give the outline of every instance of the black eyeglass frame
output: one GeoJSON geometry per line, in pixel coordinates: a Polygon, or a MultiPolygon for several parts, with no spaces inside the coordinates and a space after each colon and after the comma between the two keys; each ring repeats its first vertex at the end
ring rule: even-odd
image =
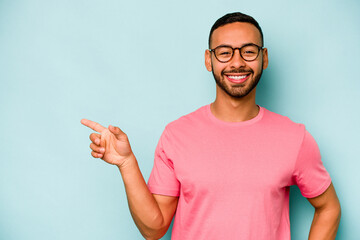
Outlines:
{"type": "Polygon", "coordinates": [[[226,45],[222,45],[218,46],[217,47],[212,49],[208,49],[209,51],[214,53],[215,58],[220,62],[222,63],[226,63],[230,61],[233,57],[236,49],[238,49],[241,57],[244,61],[249,62],[255,61],[258,57],[260,52],[260,50],[264,49],[264,47],[261,47],[253,43],[249,43],[244,45],[243,46],[238,48],[234,48],[230,46],[226,45]],[[258,52],[256,57],[252,60],[248,60],[244,59],[244,58],[241,53],[241,49],[248,46],[256,46],[258,48],[258,52]],[[232,54],[228,61],[223,61],[219,60],[215,53],[215,50],[221,47],[228,47],[232,49],[232,54]]]}

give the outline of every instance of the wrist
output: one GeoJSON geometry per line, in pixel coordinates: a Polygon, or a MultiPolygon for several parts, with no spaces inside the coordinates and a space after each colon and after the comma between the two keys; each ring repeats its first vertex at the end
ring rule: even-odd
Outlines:
{"type": "Polygon", "coordinates": [[[126,169],[137,164],[137,161],[134,154],[132,152],[130,155],[123,160],[121,164],[116,164],[116,165],[119,169],[121,172],[126,169]]]}

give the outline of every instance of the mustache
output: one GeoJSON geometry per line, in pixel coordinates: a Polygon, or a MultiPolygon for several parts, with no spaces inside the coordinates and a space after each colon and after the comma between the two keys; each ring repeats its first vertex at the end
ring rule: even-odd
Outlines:
{"type": "Polygon", "coordinates": [[[246,69],[241,68],[237,69],[233,69],[228,71],[222,71],[222,74],[231,73],[253,73],[253,70],[249,69],[246,69]]]}

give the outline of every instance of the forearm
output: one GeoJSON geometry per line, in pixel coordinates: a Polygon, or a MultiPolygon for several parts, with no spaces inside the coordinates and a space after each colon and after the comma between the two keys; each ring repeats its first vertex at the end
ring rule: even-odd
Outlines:
{"type": "Polygon", "coordinates": [[[135,223],[144,237],[151,240],[151,236],[156,236],[161,234],[164,220],[160,209],[155,199],[152,194],[149,190],[144,179],[140,170],[136,159],[133,154],[130,159],[123,165],[119,168],[124,184],[127,196],[130,211],[135,223]]]}
{"type": "Polygon", "coordinates": [[[340,221],[341,213],[340,205],[337,205],[330,209],[319,209],[315,210],[314,218],[311,227],[309,235],[309,240],[322,240],[322,239],[326,240],[335,239],[340,221]]]}

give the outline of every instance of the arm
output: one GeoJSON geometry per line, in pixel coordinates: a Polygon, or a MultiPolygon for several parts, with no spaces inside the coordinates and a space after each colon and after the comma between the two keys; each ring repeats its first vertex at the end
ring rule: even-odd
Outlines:
{"type": "Polygon", "coordinates": [[[308,200],[312,205],[315,209],[314,216],[309,235],[309,240],[335,239],[339,224],[340,220],[341,212],[340,204],[338,199],[334,188],[332,182],[329,187],[324,193],[317,197],[313,198],[308,198],[308,200]]]}
{"type": "Polygon", "coordinates": [[[88,120],[84,119],[80,122],[90,128],[101,134],[93,133],[89,136],[92,143],[89,145],[92,150],[91,155],[96,158],[100,158],[109,163],[115,165],[119,168],[125,187],[130,211],[136,225],[143,236],[147,239],[157,239],[162,237],[166,232],[171,222],[177,206],[178,197],[174,197],[157,195],[153,195],[149,190],[139,168],[138,163],[132,151],[126,134],[116,127],[110,126],[106,128],[97,123],[88,120]]]}
{"type": "Polygon", "coordinates": [[[167,231],[177,207],[178,197],[155,195],[151,194],[140,171],[135,157],[133,156],[131,161],[126,165],[119,167],[124,184],[127,196],[130,211],[135,223],[143,236],[147,239],[160,239],[167,231]]]}

